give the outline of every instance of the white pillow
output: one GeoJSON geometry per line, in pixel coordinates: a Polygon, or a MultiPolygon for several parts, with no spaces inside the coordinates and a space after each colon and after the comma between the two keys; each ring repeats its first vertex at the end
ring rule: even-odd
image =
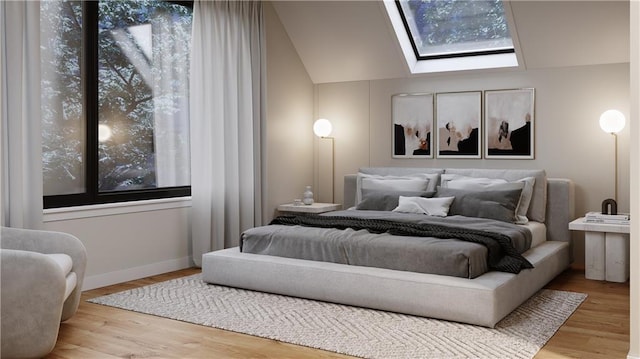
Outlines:
{"type": "Polygon", "coordinates": [[[516,224],[525,224],[529,221],[526,215],[530,204],[533,193],[533,188],[535,181],[535,177],[526,177],[512,182],[502,179],[476,178],[450,174],[448,175],[442,175],[442,187],[465,190],[478,191],[488,191],[505,190],[522,189],[516,212],[516,224]]]}
{"type": "Polygon", "coordinates": [[[397,176],[393,175],[389,176],[366,174],[358,172],[357,176],[355,205],[357,205],[362,199],[362,193],[364,189],[383,191],[435,191],[439,174],[416,174],[397,176]]]}
{"type": "Polygon", "coordinates": [[[441,174],[441,187],[448,188],[449,183],[453,181],[467,181],[476,183],[480,185],[483,185],[499,183],[507,183],[508,181],[504,179],[498,178],[489,178],[473,177],[455,174],[441,174]]]}
{"type": "Polygon", "coordinates": [[[527,215],[533,195],[533,191],[535,182],[535,177],[527,177],[518,180],[515,182],[524,182],[525,184],[521,194],[520,201],[519,200],[518,208],[516,212],[518,220],[516,223],[519,224],[525,224],[529,222],[527,215]]]}
{"type": "Polygon", "coordinates": [[[455,197],[441,197],[435,198],[413,197],[408,197],[400,196],[398,207],[392,210],[394,212],[411,213],[424,214],[432,216],[445,217],[447,216],[450,207],[455,197]]]}

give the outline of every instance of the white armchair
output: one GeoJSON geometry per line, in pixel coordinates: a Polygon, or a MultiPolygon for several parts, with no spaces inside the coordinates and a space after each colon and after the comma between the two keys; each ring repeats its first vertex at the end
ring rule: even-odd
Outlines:
{"type": "Polygon", "coordinates": [[[46,356],[54,347],[57,339],[60,322],[69,319],[78,309],[86,265],[86,249],[79,239],[69,234],[47,231],[40,231],[0,227],[1,276],[0,280],[1,342],[1,358],[32,358],[46,356]]]}

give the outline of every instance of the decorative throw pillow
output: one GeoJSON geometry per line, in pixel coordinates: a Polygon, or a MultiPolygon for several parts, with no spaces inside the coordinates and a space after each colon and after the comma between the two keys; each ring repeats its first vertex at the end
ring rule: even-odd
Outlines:
{"type": "Polygon", "coordinates": [[[498,178],[494,178],[474,177],[455,174],[450,174],[446,173],[441,175],[441,179],[440,186],[445,188],[449,187],[449,183],[453,181],[471,181],[475,182],[479,184],[484,184],[503,183],[508,182],[504,179],[498,178]]]}
{"type": "Polygon", "coordinates": [[[420,197],[408,197],[400,196],[398,207],[392,210],[394,212],[411,213],[424,214],[432,216],[446,217],[449,211],[451,205],[455,197],[426,198],[420,197]]]}
{"type": "Polygon", "coordinates": [[[455,197],[449,209],[449,215],[461,215],[471,217],[487,218],[512,223],[517,222],[516,211],[522,189],[516,189],[496,191],[471,191],[456,189],[439,187],[436,193],[435,197],[455,197]]]}
{"type": "Polygon", "coordinates": [[[524,224],[528,223],[527,213],[529,208],[533,192],[535,177],[527,177],[511,182],[501,179],[477,178],[458,175],[444,174],[442,180],[443,182],[442,187],[474,191],[496,191],[516,189],[521,188],[522,190],[516,212],[517,217],[516,224],[524,224]]]}
{"type": "Polygon", "coordinates": [[[529,220],[527,214],[528,213],[533,195],[533,193],[535,182],[535,177],[527,177],[519,180],[516,182],[524,182],[525,184],[522,191],[518,205],[517,213],[518,219],[517,224],[526,224],[529,220]]]}
{"type": "Polygon", "coordinates": [[[435,191],[436,186],[439,174],[415,174],[400,176],[388,176],[364,174],[359,172],[357,175],[356,192],[356,196],[355,200],[356,206],[362,199],[362,191],[367,189],[371,190],[388,191],[415,191],[413,192],[435,191]]]}
{"type": "Polygon", "coordinates": [[[435,193],[434,191],[430,192],[408,191],[384,191],[365,189],[363,192],[363,196],[362,201],[359,202],[356,207],[357,210],[368,210],[387,211],[391,211],[398,206],[399,196],[411,197],[421,197],[428,198],[432,197],[435,193]]]}

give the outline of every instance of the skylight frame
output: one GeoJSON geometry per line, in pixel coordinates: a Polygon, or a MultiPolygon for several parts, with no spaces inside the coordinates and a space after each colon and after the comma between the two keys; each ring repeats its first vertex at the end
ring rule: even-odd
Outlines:
{"type": "Polygon", "coordinates": [[[394,2],[401,20],[408,39],[411,45],[416,61],[441,60],[446,59],[467,58],[477,56],[486,56],[510,54],[515,55],[516,42],[512,33],[513,31],[509,27],[511,47],[504,48],[475,50],[469,51],[453,51],[427,55],[421,54],[415,41],[413,31],[407,19],[400,0],[392,0],[394,2]]]}

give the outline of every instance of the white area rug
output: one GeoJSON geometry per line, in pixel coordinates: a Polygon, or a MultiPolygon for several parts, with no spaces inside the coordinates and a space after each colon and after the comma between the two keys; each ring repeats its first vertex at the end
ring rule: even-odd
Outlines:
{"type": "Polygon", "coordinates": [[[387,312],[303,299],[206,284],[200,279],[202,275],[198,274],[88,300],[91,302],[183,321],[361,357],[372,358],[532,358],[585,299],[587,294],[550,290],[542,290],[500,322],[495,329],[387,312]]]}

